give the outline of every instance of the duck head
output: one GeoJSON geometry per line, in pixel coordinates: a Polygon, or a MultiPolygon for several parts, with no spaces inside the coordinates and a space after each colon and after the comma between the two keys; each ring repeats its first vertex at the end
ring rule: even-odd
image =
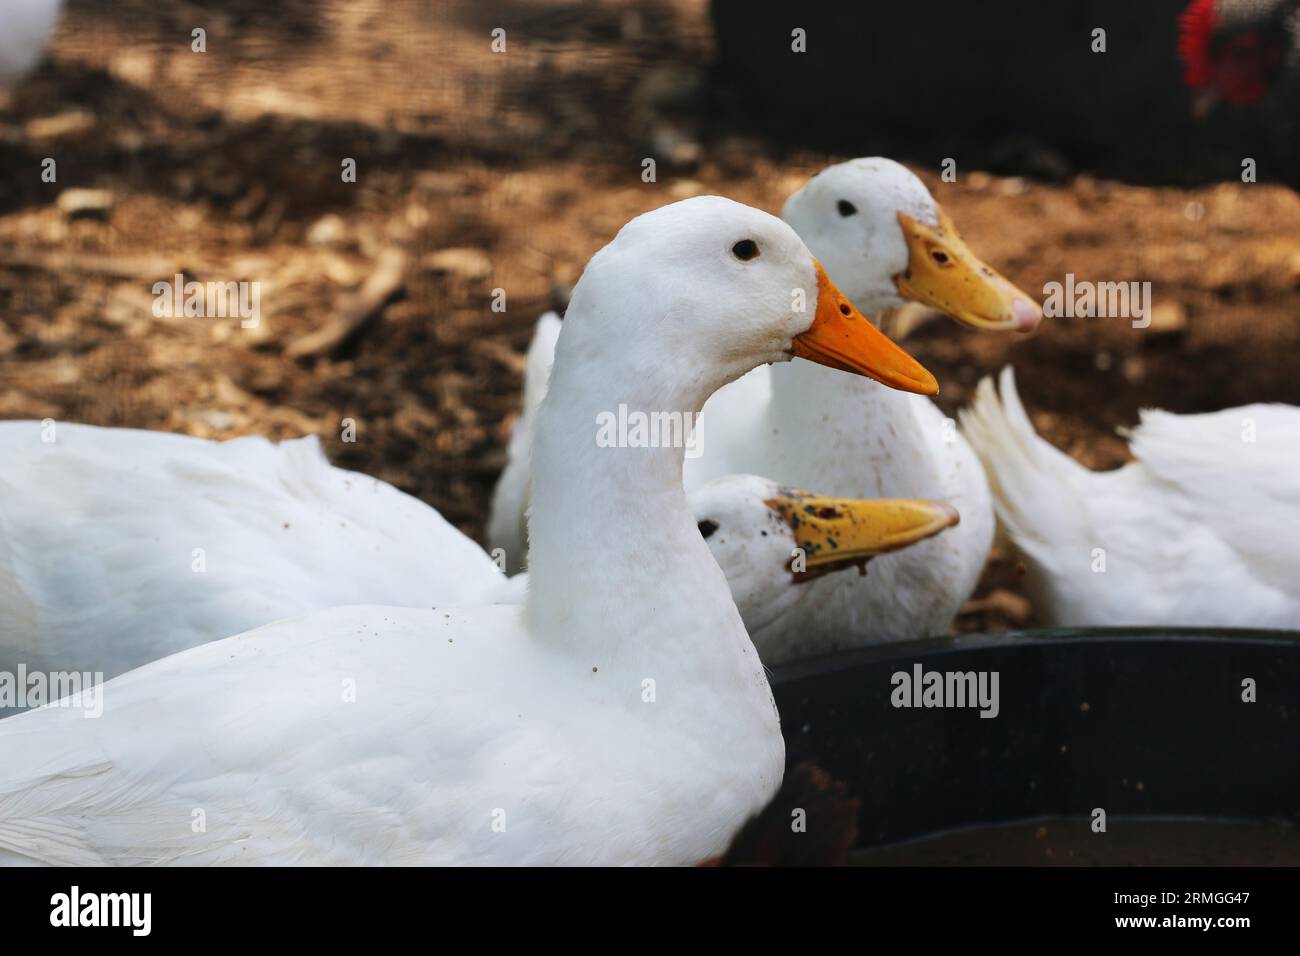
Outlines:
{"type": "Polygon", "coordinates": [[[731,586],[732,595],[751,635],[767,625],[795,603],[804,584],[823,575],[853,569],[860,574],[871,558],[907,547],[959,523],[958,512],[948,504],[917,500],[832,498],[783,487],[763,477],[734,475],[706,484],[688,497],[700,531],[731,586]]]}
{"type": "Polygon", "coordinates": [[[838,289],[792,228],[774,216],[723,198],[705,196],[677,202],[636,217],[588,263],[569,307],[597,320],[567,324],[556,352],[589,352],[591,362],[609,363],[608,338],[617,338],[627,373],[642,381],[671,374],[676,382],[694,382],[704,397],[758,365],[798,358],[877,379],[892,388],[934,395],[939,387],[931,374],[872,325],[838,289]]]}
{"type": "Polygon", "coordinates": [[[954,224],[915,175],[893,160],[877,157],[856,159],[826,168],[787,201],[782,214],[857,306],[870,315],[910,300],[924,303],[975,329],[1028,331],[1036,327],[1043,314],[1040,305],[976,256],[961,238],[954,224]]]}

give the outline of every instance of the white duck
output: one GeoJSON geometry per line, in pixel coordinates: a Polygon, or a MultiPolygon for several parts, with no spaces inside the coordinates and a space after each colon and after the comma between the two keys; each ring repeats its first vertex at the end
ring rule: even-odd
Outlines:
{"type": "Polygon", "coordinates": [[[59,17],[61,0],[5,0],[0,6],[0,89],[16,82],[33,69],[40,61],[59,17]]]}
{"type": "Polygon", "coordinates": [[[256,436],[218,442],[167,433],[19,420],[0,424],[0,631],[0,671],[23,661],[30,669],[96,671],[112,676],[174,652],[287,617],[344,604],[377,603],[411,606],[488,603],[487,594],[505,578],[483,551],[432,508],[377,479],[330,466],[314,437],[274,444],[256,436]]]}
{"type": "Polygon", "coordinates": [[[1300,447],[1300,408],[1262,403],[1191,416],[1146,409],[1128,436],[1135,461],[1108,473],[1091,472],[1037,435],[1019,399],[1010,367],[1001,374],[1001,401],[989,378],[980,383],[974,403],[961,414],[963,429],[987,469],[1001,524],[1027,566],[1026,582],[1039,623],[1066,626],[1224,626],[1296,629],[1300,624],[1300,486],[1296,479],[1296,449],[1300,447]]]}
{"type": "MultiPolygon", "coordinates": [[[[944,632],[978,581],[992,541],[994,519],[990,495],[979,463],[952,423],[926,398],[897,393],[862,378],[843,385],[830,371],[797,363],[758,369],[717,393],[707,404],[700,427],[701,455],[686,460],[685,480],[688,490],[732,472],[758,473],[785,484],[856,498],[911,497],[951,502],[962,515],[962,525],[939,538],[876,561],[865,578],[841,575],[814,582],[804,589],[791,617],[771,623],[774,633],[790,628],[789,654],[808,656],[869,643],[916,638],[944,632]]],[[[909,299],[930,304],[969,326],[984,329],[1032,329],[1042,316],[1039,306],[973,255],[922,183],[903,166],[883,158],[856,159],[824,170],[787,201],[783,215],[863,313],[873,314],[909,299]]],[[[489,530],[490,547],[504,549],[508,558],[526,553],[520,502],[526,501],[531,400],[538,401],[558,318],[543,316],[529,357],[524,410],[511,443],[510,459],[497,487],[489,530]]]]}
{"type": "MultiPolygon", "coordinates": [[[[44,672],[69,669],[113,676],[175,652],[281,619],[345,604],[382,603],[410,607],[524,602],[527,574],[507,580],[494,561],[434,509],[377,479],[330,466],[314,436],[275,445],[257,436],[217,442],[164,433],[18,420],[0,424],[0,602],[0,671],[14,672],[19,664],[44,672]]],[[[733,476],[704,486],[687,496],[699,526],[723,530],[708,541],[734,590],[733,594],[750,634],[759,634],[809,576],[788,571],[794,550],[810,544],[807,533],[774,518],[796,494],[753,476],[733,476]]],[[[840,516],[837,553],[807,555],[810,568],[831,569],[920,540],[956,522],[947,506],[905,502],[828,499],[821,506],[840,516]]]]}
{"type": "Polygon", "coordinates": [[[934,378],[878,332],[841,297],[791,229],[770,216],[713,196],[676,203],[637,218],[591,260],[575,291],[536,435],[528,605],[445,608],[345,607],[318,613],[191,649],[122,675],[103,686],[103,716],[92,721],[68,707],[47,707],[0,721],[0,854],[11,863],[354,863],[681,864],[718,854],[739,826],[767,803],[781,779],[784,745],[765,673],[680,486],[683,447],[600,447],[595,440],[600,412],[617,407],[696,413],[713,391],[759,364],[802,355],[932,393],[934,378]],[[797,310],[796,289],[816,308],[797,310]]]}

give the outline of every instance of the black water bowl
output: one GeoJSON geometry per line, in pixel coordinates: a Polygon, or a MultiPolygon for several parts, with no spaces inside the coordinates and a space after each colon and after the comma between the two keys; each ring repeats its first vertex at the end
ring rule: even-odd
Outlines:
{"type": "MultiPolygon", "coordinates": [[[[861,803],[857,856],[863,862],[886,863],[1300,863],[1300,634],[1289,631],[1058,630],[965,636],[889,645],[790,665],[774,674],[773,685],[787,741],[788,765],[813,762],[843,782],[861,803]],[[925,672],[984,675],[987,700],[997,673],[997,715],[981,718],[981,706],[896,706],[908,690],[898,674],[914,677],[917,665],[925,672]],[[1095,829],[1096,810],[1105,811],[1105,832],[1095,829]],[[1244,701],[1251,680],[1255,702],[1244,701]]],[[[948,703],[970,684],[954,678],[948,703]]]]}

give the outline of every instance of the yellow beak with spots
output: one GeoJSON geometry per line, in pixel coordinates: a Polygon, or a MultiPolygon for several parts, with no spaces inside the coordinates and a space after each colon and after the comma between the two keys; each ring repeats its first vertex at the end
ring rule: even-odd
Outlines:
{"type": "Polygon", "coordinates": [[[854,499],[831,497],[784,489],[780,497],[767,500],[765,504],[779,515],[790,527],[797,547],[803,554],[792,557],[791,568],[797,579],[802,580],[850,566],[862,566],[872,557],[900,549],[933,536],[959,523],[960,515],[947,503],[908,499],[854,499]]]}

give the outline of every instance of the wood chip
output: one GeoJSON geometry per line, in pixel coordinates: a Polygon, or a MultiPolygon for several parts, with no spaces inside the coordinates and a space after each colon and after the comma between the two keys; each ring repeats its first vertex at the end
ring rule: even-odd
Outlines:
{"type": "Polygon", "coordinates": [[[403,288],[406,255],[398,248],[388,248],[380,256],[374,269],[356,294],[348,298],[341,315],[315,331],[290,344],[285,351],[286,356],[295,359],[309,358],[333,353],[360,334],[363,330],[403,288]]]}
{"type": "Polygon", "coordinates": [[[483,250],[470,247],[454,247],[438,250],[429,254],[422,259],[420,264],[422,269],[427,271],[452,275],[470,281],[477,281],[486,278],[492,271],[492,262],[483,250]]]}
{"type": "Polygon", "coordinates": [[[163,278],[170,279],[176,272],[181,271],[181,264],[176,260],[150,256],[111,256],[70,252],[12,252],[5,255],[0,265],[10,268],[42,271],[52,273],[88,274],[127,279],[145,279],[151,282],[163,278]]]}
{"type": "Polygon", "coordinates": [[[86,133],[95,127],[96,121],[93,113],[82,110],[74,110],[51,116],[31,119],[24,126],[25,138],[32,142],[36,142],[65,139],[86,133]]]}
{"type": "Polygon", "coordinates": [[[1151,311],[1149,330],[1150,334],[1178,334],[1184,332],[1187,326],[1187,318],[1186,311],[1182,304],[1176,301],[1168,301],[1155,306],[1151,311]]]}
{"type": "Polygon", "coordinates": [[[79,188],[70,188],[60,194],[57,201],[57,206],[69,219],[90,218],[106,220],[113,207],[115,199],[114,194],[108,190],[79,188]]]}
{"type": "Polygon", "coordinates": [[[471,346],[471,350],[496,362],[511,372],[522,377],[526,369],[527,360],[525,355],[515,351],[499,340],[484,339],[474,342],[471,346]]]}

